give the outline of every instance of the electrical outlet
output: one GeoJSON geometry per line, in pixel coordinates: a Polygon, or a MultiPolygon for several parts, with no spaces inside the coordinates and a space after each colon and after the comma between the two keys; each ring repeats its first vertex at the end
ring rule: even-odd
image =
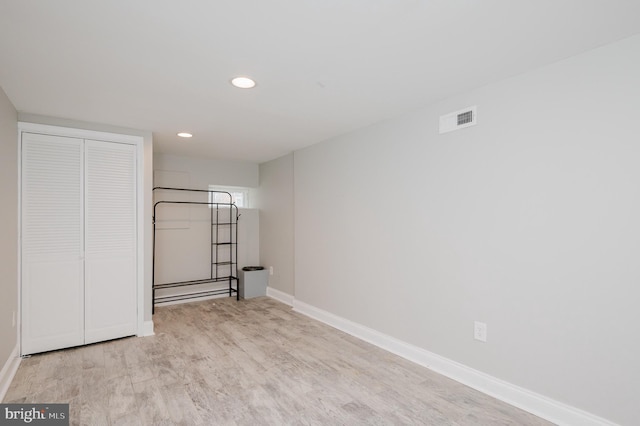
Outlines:
{"type": "Polygon", "coordinates": [[[12,326],[15,327],[16,325],[16,313],[17,312],[13,311],[12,318],[12,326]]]}
{"type": "Polygon", "coordinates": [[[474,324],[474,339],[478,340],[479,341],[486,342],[487,340],[487,327],[486,323],[475,321],[474,324]]]}
{"type": "Polygon", "coordinates": [[[274,271],[273,266],[270,266],[269,269],[269,275],[273,275],[274,273],[274,271]]]}

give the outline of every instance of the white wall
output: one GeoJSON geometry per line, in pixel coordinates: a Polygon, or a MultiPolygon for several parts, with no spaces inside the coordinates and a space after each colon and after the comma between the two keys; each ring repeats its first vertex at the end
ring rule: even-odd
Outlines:
{"type": "MultiPolygon", "coordinates": [[[[161,205],[157,210],[156,255],[155,280],[158,284],[171,282],[204,279],[210,277],[210,216],[211,210],[206,206],[183,206],[161,205]]],[[[209,185],[238,186],[254,188],[258,187],[258,165],[254,163],[233,161],[225,161],[155,154],[154,186],[200,189],[208,189],[209,185]]],[[[259,217],[257,209],[239,209],[240,217],[238,231],[238,268],[259,264],[259,217]]],[[[155,200],[193,201],[208,202],[206,193],[195,195],[169,191],[156,191],[155,200]]],[[[159,290],[158,295],[165,296],[224,287],[224,284],[208,284],[204,286],[159,290]]],[[[226,276],[230,271],[220,271],[220,275],[226,276]]],[[[228,211],[221,211],[220,215],[227,215],[228,211]]]]}
{"type": "Polygon", "coordinates": [[[176,155],[154,154],[154,170],[181,172],[188,173],[189,181],[185,184],[189,184],[192,189],[208,189],[208,185],[237,186],[255,188],[259,185],[258,169],[258,165],[250,162],[221,160],[175,156],[176,155]]]}
{"type": "Polygon", "coordinates": [[[290,295],[294,295],[294,227],[293,204],[293,166],[294,162],[293,153],[260,165],[260,184],[258,194],[258,204],[260,211],[260,264],[268,268],[272,265],[274,273],[269,278],[269,286],[290,295]]]}
{"type": "Polygon", "coordinates": [[[640,393],[640,308],[640,220],[640,134],[638,117],[640,96],[640,35],[537,70],[442,101],[428,108],[295,152],[295,297],[299,300],[423,348],[506,381],[622,424],[636,424],[640,414],[637,398],[640,393]],[[438,116],[471,105],[478,105],[478,126],[439,136],[438,116]],[[472,340],[474,319],[488,323],[487,343],[472,340]]]}
{"type": "Polygon", "coordinates": [[[5,366],[17,344],[17,328],[13,324],[13,318],[15,313],[17,322],[18,300],[18,259],[17,255],[18,249],[18,148],[17,111],[0,87],[0,201],[0,263],[0,370],[5,366]]]}

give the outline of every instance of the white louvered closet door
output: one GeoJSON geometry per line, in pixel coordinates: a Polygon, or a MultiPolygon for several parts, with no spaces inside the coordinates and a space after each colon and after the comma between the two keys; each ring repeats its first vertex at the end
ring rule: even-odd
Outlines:
{"type": "Polygon", "coordinates": [[[23,133],[21,173],[22,177],[21,208],[22,240],[21,247],[22,353],[27,354],[84,344],[84,289],[83,250],[83,140],[79,139],[23,133]]]}
{"type": "Polygon", "coordinates": [[[86,233],[85,262],[85,344],[136,334],[137,325],[136,270],[136,153],[134,145],[85,140],[85,227],[86,233]]]}

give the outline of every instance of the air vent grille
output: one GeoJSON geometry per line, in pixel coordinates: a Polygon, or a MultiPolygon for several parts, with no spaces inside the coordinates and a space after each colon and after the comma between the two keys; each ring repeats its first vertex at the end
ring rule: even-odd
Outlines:
{"type": "Polygon", "coordinates": [[[459,126],[464,124],[471,123],[473,120],[473,111],[468,111],[457,115],[457,125],[459,126]]]}
{"type": "Polygon", "coordinates": [[[449,132],[477,124],[477,106],[472,106],[464,109],[447,114],[440,117],[439,130],[440,134],[449,132]]]}

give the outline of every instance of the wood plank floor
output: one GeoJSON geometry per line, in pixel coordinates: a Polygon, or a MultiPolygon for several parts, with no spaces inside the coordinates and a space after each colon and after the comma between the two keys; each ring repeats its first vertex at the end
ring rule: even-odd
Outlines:
{"type": "Polygon", "coordinates": [[[154,318],[156,336],[141,338],[129,338],[37,355],[23,360],[4,402],[70,403],[71,424],[87,425],[370,425],[549,425],[545,421],[295,312],[291,308],[272,299],[264,297],[236,302],[231,298],[157,308],[154,318]]]}

